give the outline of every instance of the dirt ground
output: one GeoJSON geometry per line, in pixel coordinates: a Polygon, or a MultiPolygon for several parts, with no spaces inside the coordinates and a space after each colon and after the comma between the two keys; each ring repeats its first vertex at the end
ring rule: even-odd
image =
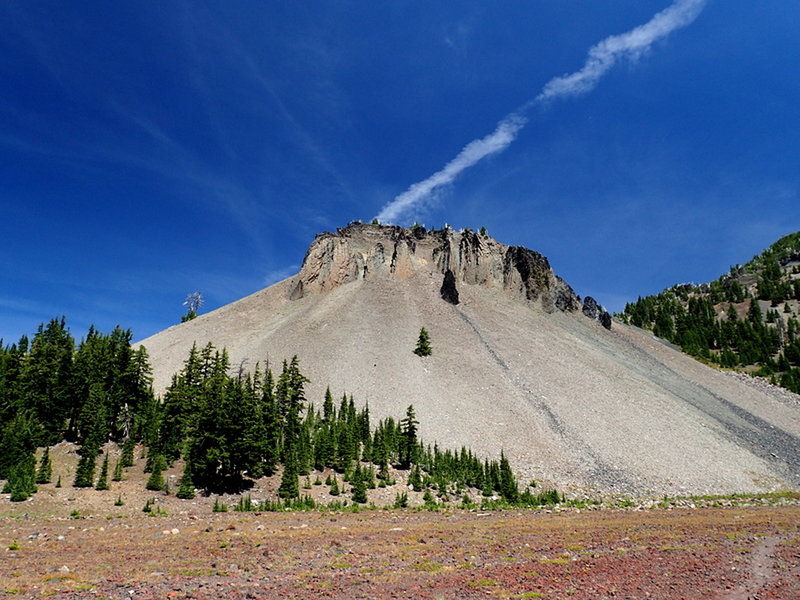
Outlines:
{"type": "Polygon", "coordinates": [[[434,512],[410,510],[374,510],[357,513],[221,513],[148,516],[136,509],[113,515],[76,518],[8,517],[0,519],[0,598],[102,598],[129,599],[415,598],[446,599],[495,598],[655,599],[697,598],[735,600],[800,599],[800,507],[792,505],[721,508],[574,511],[434,512]]]}

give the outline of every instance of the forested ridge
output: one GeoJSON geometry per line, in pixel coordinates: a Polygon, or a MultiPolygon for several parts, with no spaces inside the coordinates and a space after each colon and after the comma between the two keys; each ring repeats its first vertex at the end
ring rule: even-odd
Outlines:
{"type": "Polygon", "coordinates": [[[721,367],[740,369],[770,378],[772,382],[800,394],[800,253],[800,232],[785,236],[744,265],[732,267],[729,273],[710,283],[676,285],[656,295],[639,298],[636,302],[627,304],[619,318],[630,324],[651,330],[654,334],[679,346],[686,353],[721,367]]]}
{"type": "MultiPolygon", "coordinates": [[[[357,408],[353,396],[343,395],[337,402],[328,389],[318,409],[305,395],[306,378],[301,371],[299,357],[284,361],[274,373],[269,363],[247,372],[242,364],[232,369],[226,350],[209,345],[191,349],[180,372],[174,375],[162,398],[155,397],[146,349],[131,347],[131,332],[118,327],[106,335],[93,329],[76,345],[63,317],[41,325],[34,336],[0,348],[0,477],[13,501],[25,500],[37,491],[37,485],[52,484],[108,490],[136,460],[134,448],[146,448],[147,488],[189,499],[197,493],[244,493],[260,477],[280,476],[278,495],[269,506],[313,507],[313,501],[301,491],[311,485],[328,485],[331,497],[342,494],[345,481],[353,504],[367,504],[369,488],[395,486],[394,474],[403,473],[409,488],[424,493],[427,505],[450,500],[472,505],[471,493],[515,505],[536,505],[560,499],[554,490],[534,495],[527,485],[522,491],[505,456],[497,460],[480,459],[468,449],[450,450],[424,444],[418,437],[418,421],[412,404],[401,419],[387,418],[372,426],[368,406],[357,408]],[[48,447],[65,440],[77,444],[80,457],[74,479],[62,482],[50,463],[48,447]],[[179,489],[169,490],[161,471],[180,460],[184,466],[179,489]],[[109,464],[108,442],[121,448],[115,464],[109,464]],[[44,448],[37,466],[36,448],[44,448]]],[[[394,504],[402,506],[408,502],[401,485],[394,504]]]]}

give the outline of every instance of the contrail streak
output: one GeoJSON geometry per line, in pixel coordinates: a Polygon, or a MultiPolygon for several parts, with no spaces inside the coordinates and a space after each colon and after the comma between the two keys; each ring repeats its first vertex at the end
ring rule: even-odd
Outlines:
{"type": "Polygon", "coordinates": [[[465,170],[486,157],[501,152],[510,145],[527,122],[524,112],[537,105],[568,96],[576,96],[590,92],[596,87],[602,77],[613,67],[620,58],[635,58],[647,50],[653,43],[680,28],[687,26],[695,20],[704,7],[706,0],[678,0],[670,6],[652,17],[650,21],[625,33],[606,38],[590,49],[584,66],[576,72],[551,79],[537,96],[521,108],[503,118],[492,133],[469,143],[449,162],[441,169],[426,179],[412,185],[384,206],[376,218],[383,222],[396,222],[409,218],[418,207],[430,199],[436,190],[452,182],[465,170]]]}

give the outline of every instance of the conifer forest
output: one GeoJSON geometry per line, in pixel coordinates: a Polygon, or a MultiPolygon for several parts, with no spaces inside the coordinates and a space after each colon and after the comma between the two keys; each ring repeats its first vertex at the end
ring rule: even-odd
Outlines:
{"type": "Polygon", "coordinates": [[[559,492],[550,490],[534,494],[528,486],[520,487],[504,454],[496,461],[476,456],[468,448],[444,449],[422,443],[413,404],[400,419],[387,418],[372,424],[368,406],[357,407],[354,398],[345,394],[336,401],[328,388],[318,407],[304,394],[305,378],[297,356],[284,360],[276,372],[267,364],[248,373],[241,367],[232,369],[226,350],[209,345],[191,348],[180,372],[175,374],[161,399],[154,394],[146,348],[132,348],[130,331],[117,327],[108,335],[91,328],[85,338],[76,344],[62,316],[40,326],[31,339],[24,335],[16,344],[0,345],[0,475],[13,502],[25,500],[37,491],[37,485],[52,483],[107,491],[139,459],[146,460],[147,489],[189,499],[198,494],[244,493],[260,477],[281,477],[277,496],[262,507],[254,506],[248,496],[242,496],[238,510],[314,508],[314,501],[301,490],[310,485],[327,485],[331,496],[341,496],[347,482],[348,500],[355,505],[368,503],[367,489],[396,485],[393,473],[403,473],[406,483],[396,495],[395,507],[408,504],[408,489],[423,493],[426,506],[453,501],[469,508],[476,500],[521,506],[559,502],[559,492]],[[54,473],[48,448],[63,441],[76,443],[80,459],[73,480],[61,482],[61,474],[54,473]],[[161,472],[180,460],[184,466],[178,489],[170,490],[161,472]],[[113,465],[104,449],[110,441],[121,449],[113,465]]]}

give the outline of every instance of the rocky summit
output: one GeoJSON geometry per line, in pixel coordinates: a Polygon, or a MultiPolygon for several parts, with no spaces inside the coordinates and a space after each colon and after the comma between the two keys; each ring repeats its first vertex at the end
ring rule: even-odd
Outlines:
{"type": "Polygon", "coordinates": [[[310,246],[299,274],[240,300],[143,340],[153,363],[156,389],[162,391],[180,368],[193,344],[227,348],[235,369],[278,368],[281,360],[297,355],[308,378],[307,401],[320,404],[327,385],[335,395],[352,394],[358,404],[368,402],[372,418],[401,417],[409,403],[415,405],[424,440],[449,448],[471,447],[476,453],[494,457],[502,450],[520,475],[577,495],[620,493],[649,496],[769,491],[800,486],[800,403],[798,396],[754,378],[712,368],[685,355],[648,332],[613,320],[592,297],[581,298],[552,270],[546,257],[526,248],[505,245],[484,234],[466,230],[410,228],[355,223],[334,232],[319,234],[310,246]],[[421,327],[429,331],[432,354],[421,358],[413,352],[421,327]]]}

